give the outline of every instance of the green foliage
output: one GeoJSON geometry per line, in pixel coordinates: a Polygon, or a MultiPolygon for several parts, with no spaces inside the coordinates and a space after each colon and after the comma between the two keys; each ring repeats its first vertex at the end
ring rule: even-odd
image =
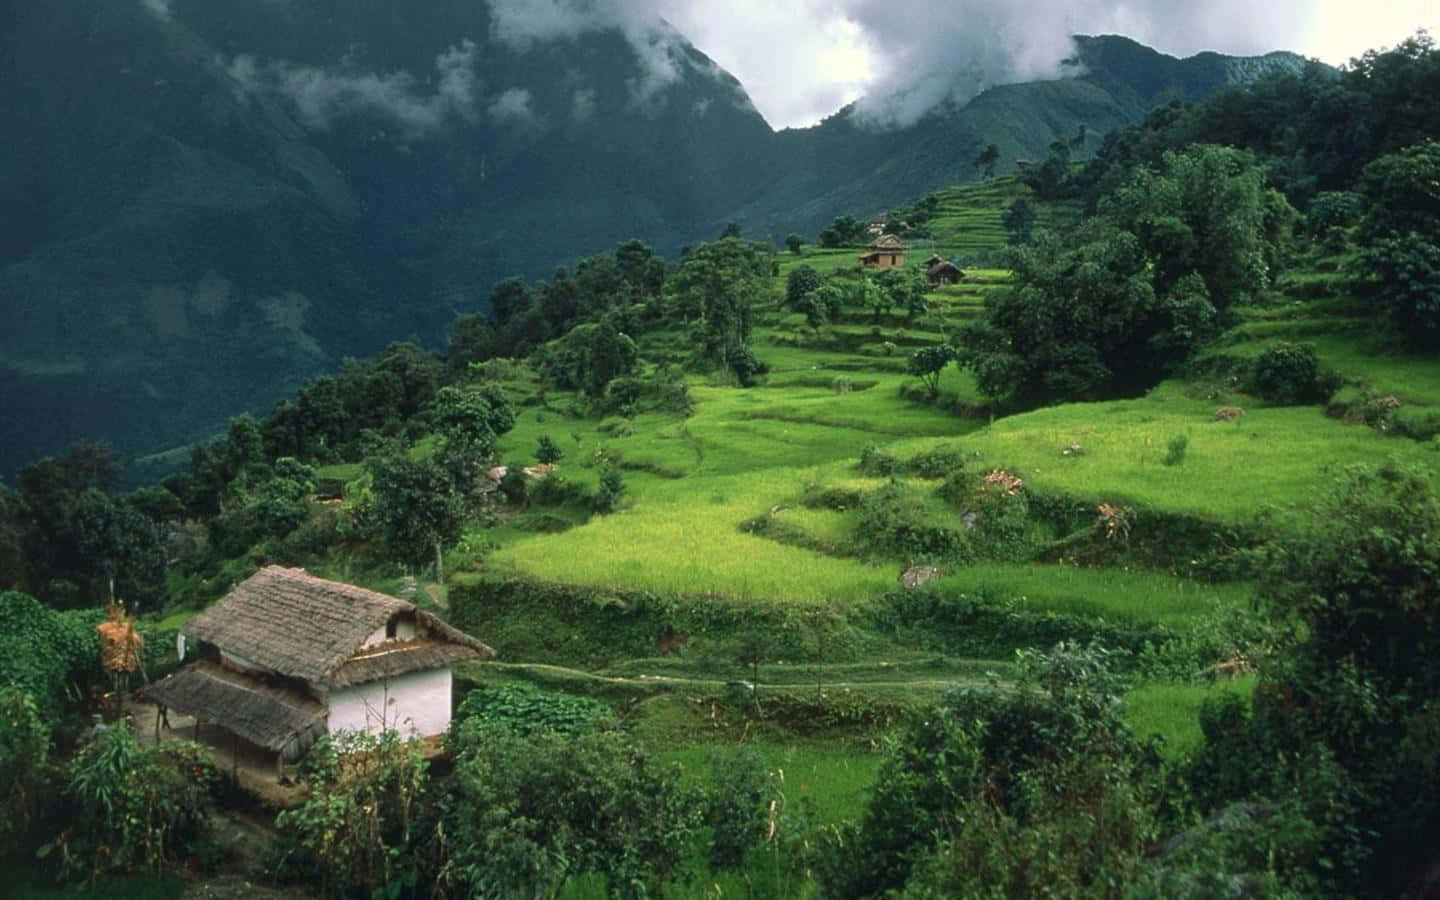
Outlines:
{"type": "Polygon", "coordinates": [[[450,854],[441,879],[455,889],[474,897],[551,896],[572,876],[603,874],[611,895],[638,898],[661,890],[680,864],[696,834],[703,809],[700,796],[685,785],[677,770],[663,770],[629,738],[613,730],[565,734],[542,730],[525,735],[500,727],[473,729],[459,746],[453,787],[441,805],[450,854]]]}
{"type": "Polygon", "coordinates": [[[807,265],[801,265],[792,270],[787,277],[786,284],[786,304],[793,309],[799,310],[804,297],[821,287],[822,282],[817,272],[811,267],[807,265]]]}
{"type": "Polygon", "coordinates": [[[538,463],[545,465],[552,465],[559,462],[565,455],[557,443],[548,435],[541,435],[538,439],[535,457],[538,463]]]}
{"type": "Polygon", "coordinates": [[[1361,273],[1368,278],[1377,301],[1386,310],[1401,339],[1415,348],[1433,352],[1440,344],[1440,247],[1440,202],[1433,187],[1440,175],[1440,143],[1432,139],[1375,160],[1362,173],[1361,187],[1370,205],[1360,231],[1366,240],[1358,262],[1361,273]]]}
{"type": "Polygon", "coordinates": [[[1009,235],[1008,240],[1012,246],[1027,245],[1032,239],[1038,216],[1034,204],[1026,197],[1019,197],[1014,200],[1002,218],[1002,223],[1009,235]]]}
{"type": "Polygon", "coordinates": [[[594,511],[603,515],[614,512],[619,508],[625,489],[623,477],[619,466],[607,459],[600,465],[599,485],[593,501],[594,511]]]}
{"type": "Polygon", "coordinates": [[[712,869],[726,869],[740,866],[749,850],[765,840],[771,813],[769,803],[776,798],[780,786],[776,775],[768,771],[762,757],[752,749],[743,747],[729,752],[713,751],[710,760],[710,777],[706,801],[705,822],[714,830],[709,856],[712,869]]]}
{"type": "Polygon", "coordinates": [[[866,225],[851,215],[842,215],[837,217],[819,233],[819,240],[822,247],[831,248],[847,246],[857,244],[862,242],[866,232],[866,225]]]}
{"type": "Polygon", "coordinates": [[[573,735],[596,729],[610,728],[615,725],[614,715],[608,706],[600,701],[578,695],[548,691],[524,685],[505,685],[491,688],[477,688],[469,692],[456,710],[451,741],[460,747],[474,743],[478,731],[497,728],[506,729],[523,736],[542,731],[573,735]]]}
{"type": "Polygon", "coordinates": [[[693,333],[698,358],[713,364],[731,364],[736,354],[746,348],[752,325],[752,303],[768,293],[770,255],[765,245],[727,238],[695,247],[684,257],[665,287],[669,308],[675,317],[694,324],[693,333]]]}
{"type": "Polygon", "coordinates": [[[15,687],[0,687],[0,839],[10,846],[26,837],[32,823],[40,813],[43,796],[47,785],[51,746],[50,729],[33,698],[27,692],[15,687]]]}
{"type": "Polygon", "coordinates": [[[99,668],[99,643],[94,628],[103,619],[98,609],[55,612],[28,595],[12,591],[0,592],[0,620],[7,624],[0,636],[0,686],[15,686],[32,697],[47,718],[55,718],[66,696],[75,696],[79,692],[71,685],[77,681],[83,683],[99,668]]]}
{"type": "Polygon", "coordinates": [[[1182,464],[1185,460],[1189,443],[1188,435],[1173,435],[1167,442],[1165,455],[1161,462],[1165,465],[1174,466],[1182,464]]]}
{"type": "Polygon", "coordinates": [[[907,372],[922,379],[930,396],[938,396],[940,376],[943,370],[956,357],[955,348],[947,343],[918,348],[911,356],[907,365],[907,372]]]}
{"type": "Polygon", "coordinates": [[[401,452],[390,452],[367,461],[367,470],[372,480],[373,504],[369,511],[371,523],[395,559],[410,564],[419,564],[459,537],[465,516],[466,496],[452,473],[434,459],[416,460],[401,452]]]}
{"type": "Polygon", "coordinates": [[[65,828],[43,851],[58,856],[62,876],[90,881],[107,872],[163,872],[180,861],[206,827],[209,795],[219,776],[202,746],[174,740],[151,747],[142,746],[128,728],[121,726],[106,729],[81,746],[68,765],[64,794],[73,807],[65,828]]]}
{"type": "Polygon", "coordinates": [[[639,360],[637,346],[632,338],[618,329],[610,320],[577,325],[562,338],[547,346],[541,369],[552,382],[562,388],[583,390],[588,396],[598,397],[603,395],[608,384],[614,379],[631,376],[636,370],[639,360]]]}
{"type": "Polygon", "coordinates": [[[1256,359],[1248,387],[1251,392],[1271,402],[1285,404],[1302,404],[1323,401],[1319,364],[1315,349],[1312,345],[1280,342],[1265,349],[1256,359]]]}
{"type": "Polygon", "coordinates": [[[412,843],[420,837],[417,826],[430,779],[420,742],[404,740],[392,730],[378,736],[360,732],[344,732],[323,738],[310,750],[304,773],[311,789],[308,799],[298,807],[281,811],[274,820],[288,872],[305,871],[323,896],[349,896],[357,893],[376,896],[400,896],[418,889],[420,862],[412,843]]]}
{"type": "Polygon", "coordinates": [[[1123,885],[1134,877],[1159,829],[1160,771],[1156,754],[1133,737],[1120,712],[1121,682],[1115,677],[1107,651],[1061,644],[1052,653],[1022,653],[1022,675],[1017,690],[1009,692],[963,689],[948,696],[941,706],[914,717],[891,749],[860,822],[832,833],[819,877],[828,896],[875,897],[908,886],[916,896],[981,896],[1032,895],[1054,887],[1062,896],[1120,896],[1123,885]]]}
{"type": "Polygon", "coordinates": [[[790,233],[785,240],[786,248],[793,254],[799,255],[806,241],[803,235],[796,233],[790,233]]]}
{"type": "Polygon", "coordinates": [[[961,563],[970,559],[972,551],[964,535],[953,528],[932,522],[922,495],[897,482],[891,483],[865,496],[861,504],[854,532],[854,545],[861,555],[879,554],[908,563],[927,561],[949,563],[961,563]]]}
{"type": "Polygon", "coordinates": [[[900,461],[895,457],[874,444],[867,444],[862,450],[859,458],[858,469],[861,474],[870,477],[883,477],[892,475],[898,472],[900,467],[900,461]]]}

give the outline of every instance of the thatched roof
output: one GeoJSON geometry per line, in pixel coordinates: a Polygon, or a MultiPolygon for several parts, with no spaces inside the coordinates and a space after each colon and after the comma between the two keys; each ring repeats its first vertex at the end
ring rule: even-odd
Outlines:
{"type": "MultiPolygon", "coordinates": [[[[358,652],[369,637],[399,614],[413,615],[418,625],[437,644],[450,647],[448,663],[478,656],[493,657],[491,648],[398,598],[310,575],[302,570],[270,566],[235,587],[222,601],[189,621],[182,630],[189,636],[208,643],[258,666],[311,683],[326,684],[358,652]]],[[[383,674],[394,674],[426,668],[427,657],[415,655],[413,667],[383,674]]]]}
{"type": "Polygon", "coordinates": [[[953,263],[947,260],[943,260],[930,266],[928,270],[928,275],[933,278],[946,273],[950,273],[957,277],[963,277],[965,272],[953,263]]]}
{"type": "Polygon", "coordinates": [[[292,739],[312,731],[323,732],[327,716],[327,708],[319,702],[297,692],[266,684],[258,679],[229,671],[214,663],[200,661],[150,685],[143,693],[148,698],[180,713],[218,724],[251,742],[274,751],[282,750],[292,739]]]}
{"type": "Polygon", "coordinates": [[[337,669],[330,678],[330,685],[336,689],[415,671],[422,671],[446,667],[478,655],[474,649],[454,643],[425,639],[385,644],[362,651],[337,669]]]}
{"type": "Polygon", "coordinates": [[[878,238],[869,245],[869,250],[890,251],[902,251],[906,249],[906,246],[900,238],[892,234],[886,234],[878,238]]]}

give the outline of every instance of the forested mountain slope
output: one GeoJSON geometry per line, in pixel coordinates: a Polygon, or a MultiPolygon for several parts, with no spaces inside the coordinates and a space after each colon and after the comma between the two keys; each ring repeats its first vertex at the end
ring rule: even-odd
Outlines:
{"type": "Polygon", "coordinates": [[[772,132],[738,82],[661,22],[638,43],[612,30],[549,39],[506,34],[483,3],[433,0],[420,8],[382,3],[255,3],[238,0],[80,0],[63,6],[9,4],[0,50],[0,126],[11,138],[0,151],[0,292],[9,327],[0,331],[0,472],[80,437],[104,437],[129,453],[196,438],[238,409],[262,407],[346,354],[365,354],[409,333],[434,341],[457,312],[478,309],[492,282],[508,274],[542,275],[559,261],[638,235],[668,253],[737,220],[752,235],[810,231],[838,211],[872,212],[946,183],[973,178],[978,149],[994,141],[1006,166],[1085,126],[1096,137],[1168,96],[1193,97],[1268,67],[1300,65],[1289,54],[1241,63],[1212,56],[1179,62],[1119,38],[1081,40],[1076,79],[993,89],[961,109],[942,108],[903,131],[866,130],[845,110],[813,129],[772,132]]]}

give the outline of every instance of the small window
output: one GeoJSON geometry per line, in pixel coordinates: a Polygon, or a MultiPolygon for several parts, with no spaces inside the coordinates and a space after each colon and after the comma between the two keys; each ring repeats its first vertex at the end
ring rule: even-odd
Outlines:
{"type": "Polygon", "coordinates": [[[393,618],[387,622],[385,632],[387,640],[391,640],[396,639],[398,618],[393,618]]]}

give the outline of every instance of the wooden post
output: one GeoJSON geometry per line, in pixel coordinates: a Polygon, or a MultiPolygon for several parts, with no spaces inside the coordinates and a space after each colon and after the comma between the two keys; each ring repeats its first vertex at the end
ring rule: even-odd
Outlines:
{"type": "Polygon", "coordinates": [[[194,727],[194,739],[197,743],[200,738],[200,720],[197,714],[195,718],[194,727]]]}
{"type": "Polygon", "coordinates": [[[155,715],[155,741],[158,745],[161,739],[161,720],[163,713],[164,706],[157,705],[155,715]]]}
{"type": "Polygon", "coordinates": [[[277,784],[283,780],[283,746],[282,749],[276,752],[276,778],[277,784]]]}

